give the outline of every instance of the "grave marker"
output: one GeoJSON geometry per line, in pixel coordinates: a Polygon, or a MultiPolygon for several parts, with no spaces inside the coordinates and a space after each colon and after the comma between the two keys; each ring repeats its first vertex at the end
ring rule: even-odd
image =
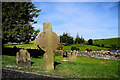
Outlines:
{"type": "Polygon", "coordinates": [[[75,51],[71,52],[71,55],[69,57],[69,61],[76,61],[78,53],[78,51],[74,50],[75,51]]]}
{"type": "Polygon", "coordinates": [[[53,51],[57,48],[59,43],[60,43],[60,39],[57,35],[57,34],[52,31],[52,27],[51,23],[44,23],[43,26],[43,31],[37,38],[36,42],[39,47],[43,50],[45,51],[44,58],[44,68],[48,71],[54,70],[54,64],[53,57],[54,59],[53,55],[54,57],[53,51]]]}
{"type": "Polygon", "coordinates": [[[16,53],[16,60],[17,66],[22,66],[20,67],[27,66],[31,66],[30,55],[30,53],[25,49],[20,49],[19,52],[16,53]]]}

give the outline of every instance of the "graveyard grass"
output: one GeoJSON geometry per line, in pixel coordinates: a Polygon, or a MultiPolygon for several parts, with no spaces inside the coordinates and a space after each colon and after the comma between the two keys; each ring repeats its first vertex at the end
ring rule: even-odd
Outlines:
{"type": "Polygon", "coordinates": [[[15,67],[16,65],[16,57],[14,56],[2,55],[2,67],[16,70],[20,70],[24,71],[29,72],[37,73],[45,75],[56,76],[67,78],[120,78],[118,74],[118,70],[119,70],[118,66],[120,66],[119,61],[115,60],[108,60],[98,59],[87,57],[79,56],[77,57],[77,61],[61,61],[61,60],[65,59],[60,56],[55,56],[54,61],[58,63],[59,63],[55,68],[55,70],[50,72],[48,72],[44,71],[43,66],[43,57],[37,58],[35,58],[31,57],[31,61],[34,62],[35,62],[32,66],[28,67],[15,67]]]}

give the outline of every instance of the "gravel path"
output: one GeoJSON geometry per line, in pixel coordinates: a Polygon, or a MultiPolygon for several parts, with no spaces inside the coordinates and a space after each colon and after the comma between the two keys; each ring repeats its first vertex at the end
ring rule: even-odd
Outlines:
{"type": "Polygon", "coordinates": [[[25,72],[21,71],[16,71],[8,69],[2,69],[2,80],[66,80],[64,78],[54,77],[47,76],[38,74],[25,72]]]}

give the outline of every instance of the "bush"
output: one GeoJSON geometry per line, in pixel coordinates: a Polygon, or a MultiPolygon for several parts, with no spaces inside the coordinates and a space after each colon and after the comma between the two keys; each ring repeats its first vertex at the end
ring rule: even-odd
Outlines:
{"type": "Polygon", "coordinates": [[[94,45],[100,47],[100,45],[96,44],[94,45]]]}
{"type": "Polygon", "coordinates": [[[66,43],[61,43],[57,48],[57,50],[62,50],[65,44],[66,43]]]}
{"type": "Polygon", "coordinates": [[[104,44],[102,44],[101,47],[104,47],[104,44]]]}
{"type": "Polygon", "coordinates": [[[79,52],[79,48],[77,48],[75,46],[71,47],[72,52],[74,50],[78,50],[79,52]]]}
{"type": "Polygon", "coordinates": [[[100,45],[97,46],[100,47],[100,45]]]}
{"type": "Polygon", "coordinates": [[[92,45],[93,43],[92,39],[89,39],[88,41],[88,45],[92,45]]]}
{"type": "Polygon", "coordinates": [[[93,51],[92,50],[91,48],[85,48],[85,50],[89,51],[93,51]]]}

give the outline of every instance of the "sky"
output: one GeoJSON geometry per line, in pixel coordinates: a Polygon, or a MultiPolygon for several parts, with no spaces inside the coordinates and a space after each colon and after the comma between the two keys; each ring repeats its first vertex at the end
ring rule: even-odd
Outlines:
{"type": "Polygon", "coordinates": [[[37,8],[42,10],[43,11],[39,12],[39,17],[35,18],[36,21],[37,19],[37,24],[34,24],[35,30],[40,29],[40,34],[43,30],[43,24],[44,22],[48,22],[52,23],[52,28],[53,32],[54,32],[59,36],[63,34],[63,32],[66,32],[70,34],[70,36],[74,37],[75,38],[77,34],[78,33],[81,38],[82,35],[85,40],[92,39],[100,39],[113,38],[118,37],[118,2],[33,2],[37,8]]]}

